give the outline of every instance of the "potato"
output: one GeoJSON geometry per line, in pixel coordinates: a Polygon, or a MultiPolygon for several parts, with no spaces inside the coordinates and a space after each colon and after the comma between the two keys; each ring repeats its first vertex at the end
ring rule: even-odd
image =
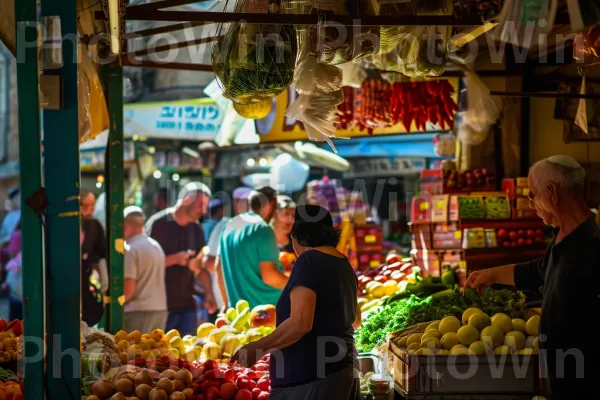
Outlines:
{"type": "Polygon", "coordinates": [[[153,386],[153,379],[151,375],[146,371],[140,371],[135,377],[135,383],[136,387],[140,385],[145,384],[149,386],[153,386]]]}
{"type": "Polygon", "coordinates": [[[186,387],[186,385],[182,382],[178,380],[174,380],[173,382],[174,388],[175,391],[179,391],[179,392],[183,391],[186,387]]]}
{"type": "Polygon", "coordinates": [[[178,391],[175,391],[169,396],[169,400],[185,400],[185,396],[182,392],[178,391]]]}
{"type": "Polygon", "coordinates": [[[141,400],[148,400],[149,394],[152,389],[152,387],[146,384],[140,384],[142,385],[137,385],[135,389],[135,395],[141,400]]]}
{"type": "Polygon", "coordinates": [[[175,375],[174,379],[182,382],[186,386],[192,383],[193,377],[190,371],[186,369],[181,369],[175,373],[175,375]]]}
{"type": "Polygon", "coordinates": [[[109,398],[115,393],[115,389],[113,385],[108,381],[104,380],[100,380],[95,382],[90,386],[90,390],[92,394],[102,399],[109,398]]]}
{"type": "Polygon", "coordinates": [[[176,374],[176,372],[171,369],[167,369],[160,373],[159,378],[160,379],[164,378],[168,379],[173,380],[176,374]]]}
{"type": "Polygon", "coordinates": [[[126,400],[126,396],[123,393],[117,392],[109,399],[112,400],[126,400]]]}
{"type": "Polygon", "coordinates": [[[164,390],[167,395],[171,395],[170,394],[175,391],[174,385],[172,381],[166,378],[163,378],[158,381],[157,388],[164,390]]]}
{"type": "Polygon", "coordinates": [[[159,388],[153,388],[150,392],[148,398],[148,400],[168,400],[168,397],[165,391],[159,388]]]}
{"type": "Polygon", "coordinates": [[[123,379],[122,377],[115,385],[115,390],[125,395],[125,396],[129,396],[133,394],[135,389],[134,382],[128,379],[123,379]]]}

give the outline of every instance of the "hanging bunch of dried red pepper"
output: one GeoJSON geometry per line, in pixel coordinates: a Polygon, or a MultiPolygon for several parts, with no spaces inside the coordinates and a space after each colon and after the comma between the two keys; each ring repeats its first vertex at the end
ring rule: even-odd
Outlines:
{"type": "Polygon", "coordinates": [[[411,127],[413,122],[418,130],[425,130],[428,122],[435,125],[439,125],[443,129],[450,129],[453,125],[454,115],[458,108],[452,96],[454,92],[454,87],[446,80],[429,80],[431,81],[408,82],[402,82],[394,83],[392,93],[390,108],[393,124],[402,123],[408,133],[411,131],[411,127]]]}
{"type": "Polygon", "coordinates": [[[361,100],[359,110],[357,117],[356,123],[361,131],[367,130],[368,134],[372,135],[374,129],[393,125],[391,118],[390,104],[392,96],[392,83],[379,77],[374,78],[368,78],[363,81],[360,91],[361,95],[361,100]]]}
{"type": "Polygon", "coordinates": [[[337,114],[339,118],[339,129],[352,129],[354,122],[354,114],[355,88],[346,86],[341,88],[344,96],[344,101],[337,106],[337,114]]]}

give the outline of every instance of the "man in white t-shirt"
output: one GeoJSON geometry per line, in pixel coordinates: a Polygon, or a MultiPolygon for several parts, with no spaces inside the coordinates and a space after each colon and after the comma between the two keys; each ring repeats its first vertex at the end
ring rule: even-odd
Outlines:
{"type": "Polygon", "coordinates": [[[130,332],[136,329],[143,333],[149,333],[156,328],[165,330],[167,319],[167,306],[165,280],[165,254],[158,242],[146,235],[144,229],[145,217],[141,208],[135,206],[125,207],[124,232],[124,238],[126,242],[124,263],[125,331],[130,332]]]}

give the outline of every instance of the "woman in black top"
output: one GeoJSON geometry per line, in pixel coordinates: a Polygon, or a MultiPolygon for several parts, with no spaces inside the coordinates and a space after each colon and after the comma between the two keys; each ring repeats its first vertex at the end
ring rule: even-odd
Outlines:
{"type": "Polygon", "coordinates": [[[359,398],[358,368],[353,336],[354,328],[360,321],[357,309],[357,281],[356,276],[347,258],[335,249],[339,239],[339,231],[335,230],[330,213],[319,205],[297,206],[292,234],[293,247],[298,257],[289,280],[277,304],[277,329],[267,337],[244,346],[232,359],[246,366],[251,365],[266,352],[271,354],[271,400],[343,400],[359,398]]]}

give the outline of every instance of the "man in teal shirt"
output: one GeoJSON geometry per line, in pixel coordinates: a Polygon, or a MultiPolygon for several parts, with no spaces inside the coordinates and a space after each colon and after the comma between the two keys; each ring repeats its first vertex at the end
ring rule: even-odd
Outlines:
{"type": "Polygon", "coordinates": [[[240,300],[247,300],[251,308],[259,305],[270,304],[275,305],[288,279],[282,271],[275,235],[269,223],[277,207],[276,193],[274,189],[266,187],[251,193],[249,200],[250,211],[237,216],[227,223],[222,234],[218,256],[217,271],[222,293],[226,293],[224,303],[234,306],[240,300]]]}

